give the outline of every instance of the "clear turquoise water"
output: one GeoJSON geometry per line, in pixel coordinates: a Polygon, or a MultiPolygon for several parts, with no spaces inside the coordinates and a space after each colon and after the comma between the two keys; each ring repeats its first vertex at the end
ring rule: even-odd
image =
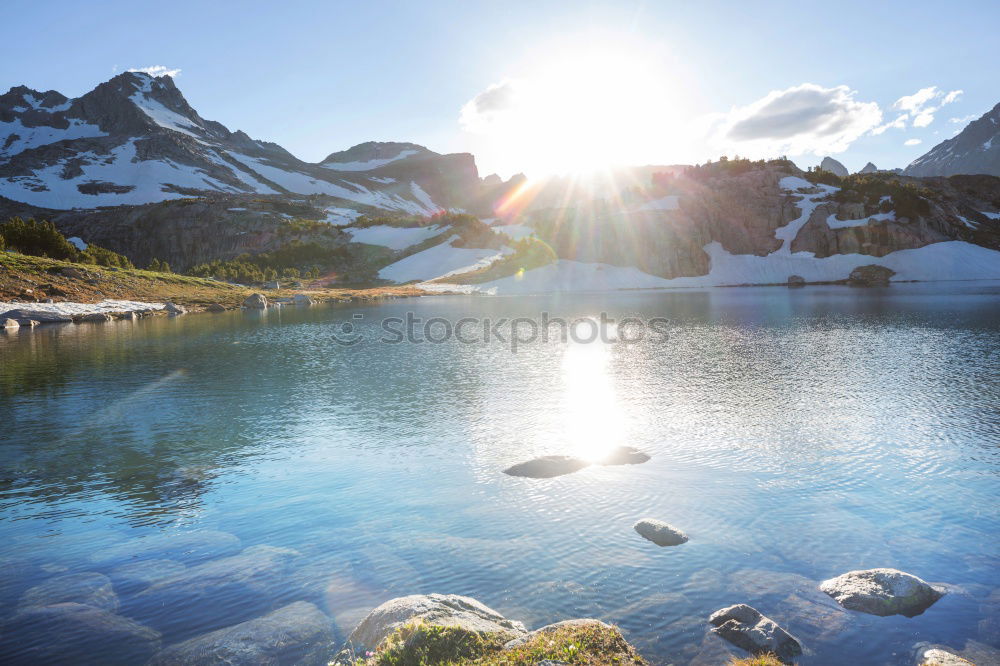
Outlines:
{"type": "MultiPolygon", "coordinates": [[[[646,656],[657,663],[723,663],[726,644],[707,633],[707,615],[728,604],[747,602],[786,626],[808,648],[802,664],[908,663],[917,640],[962,647],[970,640],[997,646],[1000,635],[998,471],[1000,463],[1000,285],[994,283],[904,284],[876,290],[754,288],[509,298],[434,297],[367,306],[347,305],[42,328],[0,338],[0,565],[0,615],[10,617],[22,591],[60,573],[112,570],[94,554],[115,545],[156,559],[159,536],[213,530],[234,534],[244,547],[263,544],[296,549],[290,572],[261,599],[235,586],[217,594],[232,597],[190,607],[143,608],[142,596],[120,588],[121,612],[163,629],[165,644],[243,620],[300,597],[315,602],[334,619],[341,639],[369,609],[396,595],[436,592],[465,594],[531,626],[584,615],[618,623],[646,656]],[[379,319],[408,311],[427,317],[639,315],[670,317],[670,338],[633,345],[537,344],[513,354],[504,345],[333,343],[332,335],[347,320],[375,339],[379,319]],[[881,618],[841,610],[815,588],[820,580],[854,569],[884,565],[957,587],[921,616],[881,618]],[[653,455],[643,466],[594,467],[549,481],[506,477],[501,469],[540,454],[584,454],[611,443],[633,445],[653,455]],[[660,549],[633,533],[632,524],[644,516],[664,519],[691,535],[682,547],[660,549]]],[[[17,656],[9,641],[0,661],[17,656]]]]}

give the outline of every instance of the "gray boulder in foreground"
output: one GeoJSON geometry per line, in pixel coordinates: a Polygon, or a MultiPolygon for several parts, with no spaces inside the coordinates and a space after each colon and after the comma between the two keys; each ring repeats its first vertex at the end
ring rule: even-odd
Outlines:
{"type": "Polygon", "coordinates": [[[6,665],[64,664],[78,666],[128,666],[145,663],[160,647],[160,634],[125,617],[86,605],[74,603],[60,603],[47,606],[30,607],[20,611],[0,628],[0,652],[6,665]]]}
{"type": "Polygon", "coordinates": [[[268,300],[263,294],[255,293],[246,298],[243,303],[243,306],[247,308],[258,309],[264,309],[268,307],[268,300]]]}
{"type": "Polygon", "coordinates": [[[500,614],[474,599],[458,595],[446,594],[431,594],[427,595],[411,595],[390,600],[375,608],[354,630],[348,638],[347,649],[357,655],[376,649],[381,642],[394,631],[411,622],[418,620],[431,625],[458,627],[470,632],[507,634],[513,639],[526,634],[526,629],[522,623],[506,619],[500,614]]]}
{"type": "Polygon", "coordinates": [[[885,568],[852,571],[824,581],[820,585],[820,590],[829,595],[845,608],[880,616],[886,616],[899,614],[911,617],[922,613],[944,595],[943,591],[936,589],[918,577],[895,569],[885,568]]]}
{"type": "Polygon", "coordinates": [[[544,626],[513,639],[504,644],[503,649],[508,650],[522,646],[540,635],[554,632],[567,627],[579,627],[596,626],[609,629],[611,626],[599,620],[590,618],[575,619],[565,620],[544,626]]]}
{"type": "Polygon", "coordinates": [[[23,594],[19,603],[19,608],[50,605],[69,602],[77,603],[112,612],[118,610],[119,602],[110,579],[102,574],[93,572],[80,573],[57,576],[29,589],[23,594]]]}
{"type": "Polygon", "coordinates": [[[801,644],[785,630],[772,620],[746,604],[738,604],[717,611],[710,616],[709,621],[714,627],[712,631],[729,642],[753,654],[772,653],[785,663],[789,663],[797,656],[802,654],[801,644]]]}
{"type": "Polygon", "coordinates": [[[146,666],[195,666],[221,664],[229,666],[256,666],[262,664],[270,666],[322,666],[328,663],[333,652],[332,646],[334,639],[332,624],[329,618],[311,603],[299,601],[274,611],[264,616],[202,635],[167,648],[156,655],[146,666]]]}
{"type": "Polygon", "coordinates": [[[682,544],[689,540],[687,536],[681,531],[660,520],[649,518],[645,518],[637,522],[634,526],[635,531],[645,538],[660,546],[674,546],[682,544]]]}
{"type": "Polygon", "coordinates": [[[973,666],[973,662],[965,659],[945,649],[938,647],[928,646],[922,649],[918,648],[915,662],[916,666],[973,666]]]}
{"type": "Polygon", "coordinates": [[[516,464],[504,470],[505,475],[534,478],[550,478],[572,473],[591,465],[588,461],[568,456],[553,455],[544,456],[525,462],[516,464]]]}

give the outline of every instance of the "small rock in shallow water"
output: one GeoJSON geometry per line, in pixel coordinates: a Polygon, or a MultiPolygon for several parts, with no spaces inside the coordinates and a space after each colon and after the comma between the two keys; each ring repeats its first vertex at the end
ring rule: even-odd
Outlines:
{"type": "Polygon", "coordinates": [[[645,538],[660,546],[674,546],[682,544],[688,541],[688,537],[684,533],[664,522],[656,519],[649,518],[638,521],[634,526],[635,531],[645,538]]]}
{"type": "Polygon", "coordinates": [[[772,653],[780,660],[789,664],[794,657],[802,654],[801,644],[785,630],[772,620],[746,604],[738,604],[717,611],[710,616],[709,621],[714,627],[712,631],[733,644],[753,654],[772,653]]]}
{"type": "Polygon", "coordinates": [[[268,300],[263,294],[255,293],[248,297],[244,301],[243,306],[247,308],[258,309],[264,309],[268,307],[268,300]]]}
{"type": "Polygon", "coordinates": [[[171,302],[166,302],[164,309],[168,314],[173,315],[179,315],[184,314],[188,311],[183,306],[175,304],[171,302]]]}
{"type": "Polygon", "coordinates": [[[274,611],[264,616],[199,636],[165,649],[148,662],[148,666],[208,666],[218,664],[230,666],[255,666],[263,663],[272,666],[323,666],[330,661],[334,636],[331,620],[311,603],[299,601],[274,611]]]}
{"type": "Polygon", "coordinates": [[[900,614],[910,617],[920,614],[942,597],[944,592],[934,588],[916,576],[895,569],[885,568],[852,571],[822,582],[819,587],[822,591],[830,596],[845,608],[880,616],[900,614]]]}
{"type": "Polygon", "coordinates": [[[588,461],[568,456],[552,455],[554,456],[544,456],[525,462],[516,464],[504,470],[505,475],[534,478],[550,478],[572,473],[591,465],[588,461]]]}
{"type": "Polygon", "coordinates": [[[116,611],[119,606],[118,598],[114,591],[111,579],[95,571],[57,576],[29,589],[23,594],[19,603],[20,610],[28,607],[45,606],[67,602],[77,603],[108,611],[116,611]]]}

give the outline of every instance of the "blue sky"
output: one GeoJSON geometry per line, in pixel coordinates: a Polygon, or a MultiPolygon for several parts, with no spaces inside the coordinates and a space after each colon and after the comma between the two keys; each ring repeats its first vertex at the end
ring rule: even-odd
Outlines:
{"type": "Polygon", "coordinates": [[[949,119],[980,115],[1000,101],[996,28],[1000,23],[998,2],[696,2],[362,2],[175,2],[157,5],[113,1],[96,3],[5,1],[5,39],[0,49],[0,88],[22,85],[77,96],[126,68],[159,65],[180,71],[175,80],[191,104],[205,117],[282,145],[301,158],[315,162],[329,153],[366,140],[415,141],[440,152],[475,152],[482,173],[558,168],[596,152],[596,160],[667,163],[701,160],[726,152],[787,151],[802,167],[820,161],[814,151],[831,152],[853,170],[870,160],[882,167],[903,166],[964,125],[949,119]],[[937,88],[900,109],[895,102],[930,87],[937,88]],[[564,155],[564,162],[546,162],[547,152],[564,155]],[[517,108],[487,106],[498,97],[517,108]]]}

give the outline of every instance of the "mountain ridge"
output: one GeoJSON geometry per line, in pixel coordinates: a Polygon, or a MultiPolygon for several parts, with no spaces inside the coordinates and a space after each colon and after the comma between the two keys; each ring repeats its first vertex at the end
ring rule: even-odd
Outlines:
{"type": "Polygon", "coordinates": [[[1000,102],[979,118],[969,123],[959,134],[936,145],[929,151],[912,162],[903,170],[905,175],[919,177],[984,174],[1000,176],[1000,102]]]}

